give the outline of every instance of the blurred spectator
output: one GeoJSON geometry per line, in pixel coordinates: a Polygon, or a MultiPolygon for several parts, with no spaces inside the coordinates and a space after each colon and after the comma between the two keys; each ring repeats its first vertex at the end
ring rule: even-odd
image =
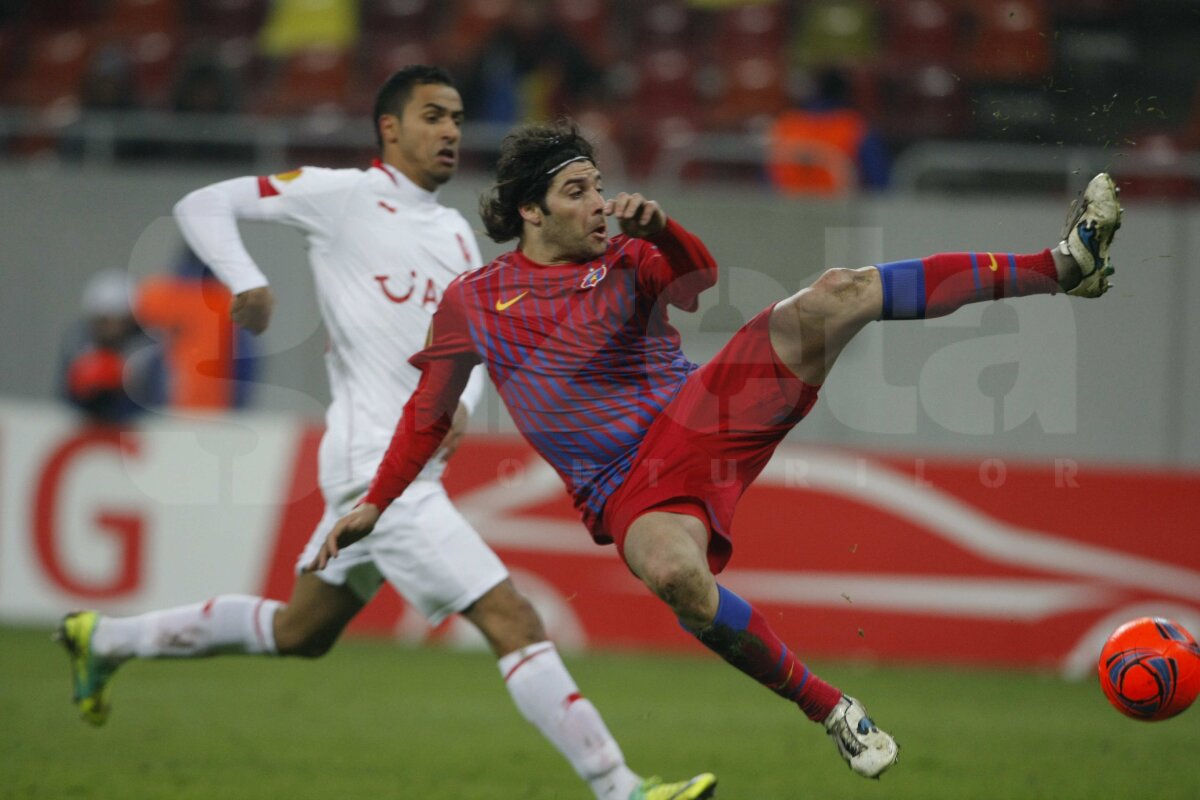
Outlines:
{"type": "Polygon", "coordinates": [[[102,111],[124,111],[136,109],[139,105],[132,68],[128,55],[118,44],[110,42],[98,48],[89,63],[82,82],[80,100],[82,107],[87,110],[102,111]]]}
{"type": "Polygon", "coordinates": [[[60,375],[60,394],[95,422],[116,423],[127,421],[149,405],[155,405],[160,399],[161,372],[160,351],[137,325],[131,311],[131,295],[133,283],[126,274],[118,270],[105,270],[94,274],[85,287],[81,304],[82,319],[68,333],[63,345],[60,375]]]}
{"type": "Polygon", "coordinates": [[[313,49],[346,50],[355,43],[358,33],[358,0],[273,0],[259,35],[260,52],[270,59],[281,59],[303,50],[313,49]]]}
{"type": "Polygon", "coordinates": [[[768,173],[773,184],[783,193],[832,196],[844,193],[858,187],[876,189],[887,186],[889,161],[885,142],[863,114],[851,106],[849,80],[841,70],[829,69],[819,75],[815,94],[809,102],[781,114],[770,128],[768,173]]]}
{"type": "Polygon", "coordinates": [[[171,94],[171,106],[173,111],[189,113],[212,114],[230,113],[238,109],[239,95],[236,77],[232,72],[223,66],[215,55],[204,50],[191,53],[183,66],[171,94]]]}
{"type": "Polygon", "coordinates": [[[556,21],[546,0],[519,0],[513,15],[487,37],[474,60],[456,70],[465,107],[473,110],[473,119],[501,123],[551,119],[564,113],[577,112],[581,105],[591,105],[602,88],[601,72],[588,58],[581,47],[556,21]]]}
{"type": "Polygon", "coordinates": [[[243,407],[248,403],[249,393],[256,369],[255,348],[251,335],[232,324],[230,313],[232,298],[229,292],[190,250],[185,248],[174,274],[149,276],[138,287],[135,313],[137,321],[160,340],[164,348],[166,382],[165,391],[166,404],[174,409],[213,410],[243,407]]]}

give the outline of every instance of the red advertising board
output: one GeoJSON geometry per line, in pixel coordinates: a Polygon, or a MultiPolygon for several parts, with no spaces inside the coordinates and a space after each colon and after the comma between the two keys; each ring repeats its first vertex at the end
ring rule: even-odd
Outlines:
{"type": "MultiPolygon", "coordinates": [[[[1200,474],[1111,468],[1065,460],[1037,463],[987,458],[974,461],[832,452],[785,445],[742,501],[734,525],[734,560],[720,579],[762,609],[784,638],[802,653],[818,656],[1055,667],[1077,672],[1088,669],[1100,642],[1119,621],[1144,614],[1167,614],[1200,629],[1200,551],[1194,531],[1200,505],[1200,474]]],[[[556,624],[561,637],[597,647],[696,648],[665,608],[630,575],[612,548],[593,545],[556,477],[517,438],[474,436],[460,449],[446,478],[451,494],[556,624]]],[[[319,501],[311,497],[294,505],[268,580],[269,592],[285,594],[294,557],[319,513],[319,501]]],[[[378,599],[357,625],[359,631],[417,630],[394,595],[378,599]]],[[[304,458],[311,463],[316,446],[309,446],[304,458]]]]}
{"type": "MultiPolygon", "coordinates": [[[[1120,622],[1142,615],[1165,615],[1200,633],[1200,550],[1194,533],[1200,510],[1200,472],[1143,470],[1074,462],[884,456],[784,445],[743,499],[734,524],[734,556],[720,580],[759,607],[791,646],[804,656],[1052,667],[1080,675],[1092,669],[1102,641],[1120,622]]],[[[48,623],[69,608],[89,606],[120,615],[197,601],[225,591],[288,597],[297,557],[323,510],[315,479],[319,429],[290,418],[244,417],[189,421],[157,420],[121,432],[80,430],[70,416],[0,403],[0,620],[48,623]]],[[[629,573],[613,549],[592,543],[555,474],[516,436],[469,436],[453,459],[445,481],[456,503],[509,566],[517,583],[536,603],[554,637],[566,647],[663,649],[703,652],[663,606],[629,573]]],[[[355,622],[354,631],[413,639],[478,640],[467,624],[452,620],[434,632],[387,588],[355,622]]]]}

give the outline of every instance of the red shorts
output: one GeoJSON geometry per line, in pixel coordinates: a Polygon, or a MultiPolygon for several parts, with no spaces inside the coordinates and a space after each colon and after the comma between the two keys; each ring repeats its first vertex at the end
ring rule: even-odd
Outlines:
{"type": "Polygon", "coordinates": [[[738,500],[766,465],[781,439],[804,417],[816,402],[819,388],[800,381],[778,358],[769,340],[770,307],[742,327],[712,360],[693,373],[656,421],[649,428],[624,482],[606,502],[599,524],[599,532],[614,540],[624,559],[624,540],[631,523],[650,510],[692,514],[709,528],[708,562],[712,571],[719,574],[732,555],[731,524],[738,500]]]}

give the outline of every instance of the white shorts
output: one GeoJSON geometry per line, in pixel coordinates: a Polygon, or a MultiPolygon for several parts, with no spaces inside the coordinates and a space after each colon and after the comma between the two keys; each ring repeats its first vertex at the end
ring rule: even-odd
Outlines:
{"type": "MultiPolygon", "coordinates": [[[[440,481],[416,481],[383,513],[371,535],[343,549],[316,576],[329,584],[348,587],[366,603],[386,580],[434,625],[469,606],[508,576],[505,566],[451,503],[440,481]]],[[[352,491],[343,491],[335,498],[326,493],[326,511],[297,562],[297,573],[315,557],[334,524],[354,507],[366,490],[364,486],[352,491]]]]}

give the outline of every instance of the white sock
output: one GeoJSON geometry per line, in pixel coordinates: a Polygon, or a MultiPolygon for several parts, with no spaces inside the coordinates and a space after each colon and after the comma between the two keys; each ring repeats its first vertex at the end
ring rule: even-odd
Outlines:
{"type": "Polygon", "coordinates": [[[587,782],[599,800],[627,800],[642,779],[627,767],[620,748],[591,702],[583,698],[552,643],[547,641],[531,645],[502,657],[498,665],[507,687],[520,712],[543,733],[568,760],[579,776],[587,782]]]}
{"type": "Polygon", "coordinates": [[[276,654],[273,630],[273,616],[284,604],[278,601],[244,595],[220,595],[203,603],[150,612],[126,618],[101,617],[92,638],[93,652],[100,657],[120,661],[133,657],[144,658],[199,657],[224,653],[259,654],[276,654]]]}

